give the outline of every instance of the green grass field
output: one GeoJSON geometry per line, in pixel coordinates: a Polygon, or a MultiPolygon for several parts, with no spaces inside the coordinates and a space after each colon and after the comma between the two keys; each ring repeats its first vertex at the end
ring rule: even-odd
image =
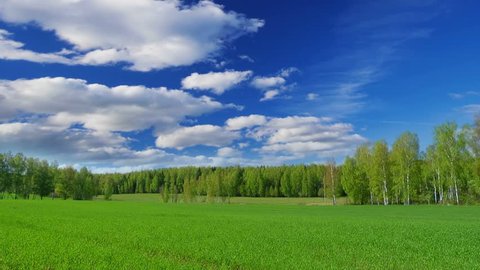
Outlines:
{"type": "Polygon", "coordinates": [[[480,207],[396,206],[308,206],[308,200],[301,206],[298,201],[265,200],[255,198],[254,203],[242,202],[227,204],[163,204],[153,197],[133,195],[129,196],[115,197],[113,201],[11,200],[0,200],[0,269],[250,269],[480,269],[480,207]]]}
{"type": "MultiPolygon", "coordinates": [[[[283,198],[279,197],[232,197],[231,199],[226,199],[224,203],[237,204],[259,204],[282,205],[305,205],[309,206],[322,205],[332,205],[331,199],[325,199],[317,197],[310,198],[300,197],[283,198]]],[[[126,201],[159,202],[162,200],[159,194],[123,194],[113,195],[112,198],[113,201],[126,201]]],[[[346,205],[346,197],[342,197],[337,199],[337,205],[346,205]]],[[[203,203],[206,201],[206,197],[196,197],[195,202],[199,203],[203,203]]],[[[103,194],[95,198],[97,200],[103,200],[103,194]]],[[[181,200],[182,194],[178,194],[180,202],[181,200]]],[[[222,202],[221,199],[218,199],[219,202],[222,202]]]]}

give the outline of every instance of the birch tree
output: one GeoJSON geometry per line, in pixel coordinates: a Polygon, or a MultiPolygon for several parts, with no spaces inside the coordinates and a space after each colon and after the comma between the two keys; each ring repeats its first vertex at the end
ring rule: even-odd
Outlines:
{"type": "Polygon", "coordinates": [[[372,170],[372,160],[370,150],[368,145],[366,144],[361,144],[357,149],[355,155],[355,159],[356,159],[359,172],[359,176],[362,180],[366,182],[370,196],[370,202],[372,205],[374,200],[374,196],[373,187],[371,182],[372,170]]]}
{"type": "Polygon", "coordinates": [[[373,187],[373,191],[375,192],[377,197],[381,196],[384,205],[389,205],[389,197],[390,175],[390,164],[389,151],[388,146],[386,142],[382,140],[376,142],[372,150],[372,172],[371,176],[373,178],[371,182],[373,187]]]}
{"type": "Polygon", "coordinates": [[[394,142],[392,150],[392,157],[393,165],[395,169],[396,177],[394,178],[396,190],[402,195],[404,204],[408,206],[411,202],[411,178],[414,168],[419,157],[419,142],[418,137],[416,134],[409,132],[405,132],[394,142]]]}
{"type": "Polygon", "coordinates": [[[338,182],[337,179],[338,176],[337,171],[336,163],[334,159],[330,158],[327,162],[326,166],[325,177],[325,184],[324,188],[326,193],[326,196],[332,198],[332,204],[336,206],[336,190],[338,182]]]}
{"type": "Polygon", "coordinates": [[[440,161],[445,168],[447,173],[446,177],[449,185],[449,196],[454,198],[456,204],[460,204],[459,195],[460,197],[459,182],[459,171],[463,165],[462,162],[466,155],[466,142],[464,134],[458,131],[456,123],[448,122],[450,123],[443,124],[435,128],[435,142],[438,148],[440,161]]]}

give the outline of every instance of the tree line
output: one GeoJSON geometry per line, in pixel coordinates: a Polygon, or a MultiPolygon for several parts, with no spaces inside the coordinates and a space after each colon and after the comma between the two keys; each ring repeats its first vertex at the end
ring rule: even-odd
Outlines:
{"type": "Polygon", "coordinates": [[[420,151],[418,135],[407,131],[398,137],[391,147],[384,140],[358,146],[354,155],[346,158],[342,165],[336,165],[332,158],[323,164],[246,167],[235,166],[227,167],[187,167],[146,170],[127,173],[93,174],[85,167],[78,171],[71,167],[60,168],[57,164],[32,158],[28,158],[21,154],[0,154],[0,187],[1,197],[26,198],[50,196],[56,198],[86,200],[102,194],[108,199],[113,194],[142,193],[159,193],[164,202],[225,201],[234,196],[261,197],[322,197],[331,199],[334,205],[338,196],[347,196],[350,203],[357,204],[468,204],[480,202],[480,117],[473,124],[459,128],[455,123],[451,122],[435,127],[433,144],[427,147],[425,151],[420,151]]]}
{"type": "Polygon", "coordinates": [[[342,167],[341,182],[348,197],[356,204],[382,204],[387,205],[392,203],[408,205],[412,203],[459,204],[477,203],[480,199],[480,118],[477,118],[474,125],[467,125],[461,128],[453,122],[446,123],[435,127],[434,132],[433,144],[427,147],[426,151],[420,152],[418,136],[410,132],[405,132],[397,138],[390,149],[385,141],[378,141],[371,145],[366,144],[358,147],[353,157],[347,157],[342,167]]]}
{"type": "Polygon", "coordinates": [[[0,154],[0,198],[11,197],[15,199],[20,198],[26,199],[38,197],[42,199],[47,196],[54,198],[61,198],[65,199],[70,198],[77,200],[86,200],[91,199],[96,195],[102,193],[101,186],[98,178],[85,167],[78,171],[71,167],[59,168],[58,164],[34,158],[29,158],[20,153],[14,155],[11,153],[0,154]]]}

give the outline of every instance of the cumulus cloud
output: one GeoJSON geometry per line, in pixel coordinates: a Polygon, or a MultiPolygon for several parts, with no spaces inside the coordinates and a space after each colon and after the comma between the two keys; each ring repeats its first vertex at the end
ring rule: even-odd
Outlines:
{"type": "Polygon", "coordinates": [[[278,96],[281,93],[277,90],[269,90],[264,93],[264,97],[260,99],[260,101],[264,101],[271,100],[278,96]]]}
{"type": "Polygon", "coordinates": [[[204,0],[192,5],[187,5],[182,1],[156,1],[152,0],[132,1],[100,0],[95,1],[17,0],[5,0],[0,3],[0,20],[21,25],[34,24],[46,31],[53,31],[57,37],[71,45],[73,54],[62,56],[55,53],[43,54],[23,49],[23,44],[6,39],[4,31],[0,47],[5,49],[1,57],[5,59],[18,59],[39,62],[71,64],[100,65],[119,63],[127,63],[129,70],[146,71],[169,67],[190,65],[209,58],[222,49],[225,43],[245,34],[255,32],[265,23],[261,20],[247,18],[243,15],[232,11],[225,11],[223,6],[204,0]]]}
{"type": "Polygon", "coordinates": [[[225,91],[246,80],[251,76],[252,72],[250,71],[227,71],[223,72],[210,72],[205,74],[193,73],[187,77],[182,80],[182,88],[186,89],[201,90],[211,90],[214,94],[220,95],[224,93],[225,91]]]}
{"type": "Polygon", "coordinates": [[[84,80],[59,77],[55,78],[43,78],[27,80],[23,79],[12,81],[0,81],[0,93],[3,97],[0,101],[0,121],[14,120],[20,114],[40,115],[45,125],[67,128],[72,125],[80,124],[89,129],[100,131],[128,131],[143,130],[152,127],[159,131],[176,127],[178,123],[189,116],[197,116],[226,107],[220,103],[204,96],[196,98],[180,90],[169,90],[165,88],[149,88],[142,86],[124,86],[109,87],[99,84],[89,84],[84,80]]]}
{"type": "Polygon", "coordinates": [[[236,132],[230,131],[223,128],[223,127],[211,125],[196,125],[198,126],[186,127],[181,127],[170,133],[162,134],[157,137],[156,144],[158,148],[174,148],[181,150],[187,147],[198,145],[202,145],[220,147],[231,144],[234,140],[239,138],[241,136],[236,132]]]}
{"type": "MultiPolygon", "coordinates": [[[[254,125],[247,125],[246,136],[262,143],[262,145],[258,150],[264,154],[289,154],[297,157],[307,155],[313,155],[321,157],[335,156],[350,153],[359,144],[366,142],[366,139],[358,134],[354,133],[352,125],[347,123],[335,123],[332,119],[325,117],[323,118],[315,117],[291,116],[282,118],[275,117],[265,118],[265,121],[260,124],[254,125]]],[[[247,118],[236,117],[226,122],[243,120],[244,123],[247,118]]]]}
{"type": "Polygon", "coordinates": [[[38,79],[0,80],[0,148],[68,163],[86,165],[98,170],[117,168],[128,169],[188,165],[199,165],[274,164],[296,160],[306,155],[325,156],[349,153],[356,145],[365,141],[363,137],[354,133],[352,125],[345,123],[338,123],[329,118],[297,116],[285,117],[271,117],[255,114],[227,119],[223,126],[204,124],[189,126],[181,126],[195,117],[229,107],[207,97],[195,97],[183,91],[163,88],[148,88],[144,86],[119,86],[111,87],[99,84],[89,84],[85,80],[47,77],[38,79]],[[126,132],[146,131],[153,129],[152,136],[157,138],[155,144],[158,148],[135,149],[130,145],[133,141],[126,132]],[[198,145],[203,145],[220,148],[214,156],[192,156],[170,153],[164,149],[173,148],[179,150],[198,145]],[[257,150],[259,157],[248,160],[241,157],[241,151],[252,151],[257,150]]]}
{"type": "Polygon", "coordinates": [[[252,86],[253,86],[258,89],[265,90],[274,87],[278,87],[283,85],[287,82],[286,81],[283,77],[279,76],[276,76],[272,77],[255,77],[252,82],[252,86]]]}
{"type": "Polygon", "coordinates": [[[25,44],[15,41],[10,38],[12,34],[6,30],[0,29],[0,59],[11,60],[16,60],[20,59],[40,63],[55,63],[70,64],[71,62],[69,59],[62,56],[62,52],[54,53],[38,53],[27,50],[23,48],[25,44]]]}
{"type": "Polygon", "coordinates": [[[228,119],[226,122],[226,128],[229,130],[240,130],[246,128],[262,125],[266,123],[267,122],[267,118],[265,116],[252,114],[253,115],[245,116],[241,116],[233,118],[228,119]]]}
{"type": "Polygon", "coordinates": [[[293,67],[285,68],[279,71],[277,75],[273,76],[257,76],[250,82],[253,87],[263,91],[263,96],[259,101],[266,101],[274,99],[280,95],[283,92],[290,90],[295,84],[287,84],[287,79],[292,73],[299,72],[298,68],[293,67]]]}
{"type": "Polygon", "coordinates": [[[37,123],[7,123],[0,125],[0,146],[8,145],[9,150],[15,152],[21,152],[29,156],[37,156],[61,162],[60,165],[72,165],[76,167],[87,166],[95,172],[127,172],[135,170],[150,169],[162,167],[197,166],[222,166],[243,164],[254,165],[257,161],[242,159],[240,151],[229,151],[228,148],[220,149],[217,156],[209,156],[199,155],[193,156],[169,153],[161,149],[148,148],[141,150],[130,149],[126,144],[129,139],[115,133],[101,132],[78,128],[66,129],[59,129],[43,126],[37,123]]]}
{"type": "Polygon", "coordinates": [[[69,163],[79,163],[97,168],[134,166],[167,166],[180,164],[207,164],[214,160],[202,156],[194,157],[172,154],[159,149],[133,150],[129,145],[132,139],[120,132],[142,131],[154,128],[153,136],[170,132],[178,129],[180,123],[187,119],[224,108],[231,107],[204,96],[196,98],[185,92],[163,88],[149,88],[142,86],[122,86],[110,87],[99,84],[90,84],[83,80],[59,77],[55,78],[46,77],[37,79],[4,80],[0,81],[0,148],[69,163]]]}

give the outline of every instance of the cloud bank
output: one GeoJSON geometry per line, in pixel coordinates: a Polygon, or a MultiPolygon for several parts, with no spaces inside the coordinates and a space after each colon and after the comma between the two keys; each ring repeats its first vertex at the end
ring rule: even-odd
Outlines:
{"type": "Polygon", "coordinates": [[[159,1],[149,0],[127,1],[109,0],[83,1],[69,0],[65,1],[49,0],[40,1],[30,0],[6,0],[0,2],[0,20],[19,25],[34,25],[46,31],[52,31],[57,37],[71,46],[60,52],[40,53],[25,49],[21,42],[14,41],[9,33],[0,29],[0,59],[23,60],[46,63],[57,63],[75,65],[103,65],[125,63],[129,69],[137,71],[147,71],[179,66],[186,66],[206,60],[222,50],[224,44],[243,35],[255,32],[265,24],[262,20],[247,18],[243,15],[232,11],[225,11],[223,6],[205,0],[189,6],[178,0],[159,1]]]}

